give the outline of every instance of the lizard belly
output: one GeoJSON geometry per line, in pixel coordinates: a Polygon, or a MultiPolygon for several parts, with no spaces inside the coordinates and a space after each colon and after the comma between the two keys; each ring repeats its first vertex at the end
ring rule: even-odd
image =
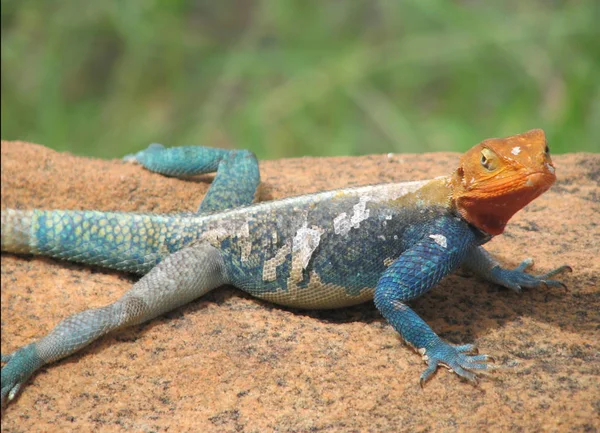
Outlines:
{"type": "Polygon", "coordinates": [[[373,299],[375,285],[357,290],[349,291],[346,287],[329,282],[323,282],[317,273],[311,273],[306,282],[299,284],[292,282],[288,283],[287,287],[272,291],[266,291],[259,288],[245,290],[258,298],[280,305],[297,308],[316,309],[330,309],[339,308],[359,304],[373,299]]]}

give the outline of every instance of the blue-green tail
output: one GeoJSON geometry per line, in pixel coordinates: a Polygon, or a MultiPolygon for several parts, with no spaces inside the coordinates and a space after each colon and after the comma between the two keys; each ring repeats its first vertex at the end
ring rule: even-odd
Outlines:
{"type": "Polygon", "coordinates": [[[194,239],[181,233],[181,224],[176,223],[178,219],[168,215],[155,215],[91,211],[31,210],[23,211],[8,209],[2,211],[1,225],[2,233],[2,251],[36,254],[140,274],[146,273],[167,255],[181,248],[183,244],[194,239]]]}

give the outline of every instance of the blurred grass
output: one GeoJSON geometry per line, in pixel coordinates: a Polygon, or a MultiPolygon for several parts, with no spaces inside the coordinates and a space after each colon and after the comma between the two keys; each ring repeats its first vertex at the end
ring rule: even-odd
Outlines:
{"type": "Polygon", "coordinates": [[[1,72],[1,136],[5,139],[21,139],[80,154],[113,158],[140,149],[152,141],[172,145],[196,144],[253,149],[261,159],[306,155],[351,155],[388,152],[463,151],[484,138],[508,135],[539,127],[546,130],[553,153],[600,150],[600,8],[598,0],[564,1],[503,1],[481,2],[435,0],[259,1],[108,0],[100,2],[22,0],[2,2],[1,23],[2,39],[1,72]]]}

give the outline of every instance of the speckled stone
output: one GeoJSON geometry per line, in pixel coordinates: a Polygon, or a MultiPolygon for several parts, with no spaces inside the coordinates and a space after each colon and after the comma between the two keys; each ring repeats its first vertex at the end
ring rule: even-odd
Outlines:
{"type": "MultiPolygon", "coordinates": [[[[42,369],[2,417],[3,432],[63,431],[129,431],[276,432],[521,431],[596,431],[600,412],[600,260],[600,155],[578,153],[554,156],[558,179],[553,188],[514,217],[504,235],[488,243],[488,249],[500,256],[507,265],[515,266],[525,257],[536,258],[535,270],[541,273],[567,262],[575,271],[563,277],[570,290],[527,290],[519,295],[462,273],[448,278],[411,305],[436,332],[452,343],[476,342],[482,352],[495,356],[500,368],[474,387],[442,369],[421,391],[417,380],[424,367],[420,357],[404,345],[371,304],[334,311],[304,311],[280,308],[254,299],[232,288],[224,288],[154,321],[104,337],[78,354],[42,369]]],[[[2,207],[116,210],[150,212],[195,211],[213,176],[200,176],[189,182],[160,176],[117,160],[105,161],[78,157],[24,142],[2,142],[2,207]]],[[[134,280],[129,276],[51,260],[2,254],[2,350],[6,353],[39,337],[72,312],[107,304],[127,290],[134,280]]],[[[266,200],[352,185],[430,178],[448,173],[459,158],[455,153],[327,158],[304,158],[261,162],[262,184],[260,198],[266,200]]]]}

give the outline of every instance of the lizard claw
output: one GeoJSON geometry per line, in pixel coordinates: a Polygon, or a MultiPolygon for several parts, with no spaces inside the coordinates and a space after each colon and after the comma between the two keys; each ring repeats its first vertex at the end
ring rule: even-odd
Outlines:
{"type": "Polygon", "coordinates": [[[524,288],[536,288],[543,286],[547,288],[554,287],[560,287],[567,291],[567,286],[559,280],[548,279],[557,274],[567,271],[572,273],[572,268],[567,265],[561,266],[545,274],[537,276],[528,274],[524,271],[534,264],[532,259],[526,259],[518,266],[512,270],[502,268],[498,266],[491,270],[495,282],[518,293],[524,288]]]}
{"type": "Polygon", "coordinates": [[[43,365],[43,361],[38,356],[34,345],[30,344],[19,349],[8,355],[1,355],[1,361],[6,364],[1,368],[1,387],[0,392],[1,402],[0,402],[2,409],[15,398],[20,390],[28,379],[37,369],[43,365]]]}
{"type": "Polygon", "coordinates": [[[422,349],[423,357],[426,361],[428,365],[427,369],[420,375],[420,385],[423,389],[425,382],[430,379],[440,365],[445,366],[451,371],[474,384],[478,383],[476,374],[469,370],[478,370],[483,371],[493,369],[486,362],[494,362],[493,358],[487,355],[468,355],[477,352],[476,346],[470,344],[455,346],[438,339],[430,348],[422,349]]]}

